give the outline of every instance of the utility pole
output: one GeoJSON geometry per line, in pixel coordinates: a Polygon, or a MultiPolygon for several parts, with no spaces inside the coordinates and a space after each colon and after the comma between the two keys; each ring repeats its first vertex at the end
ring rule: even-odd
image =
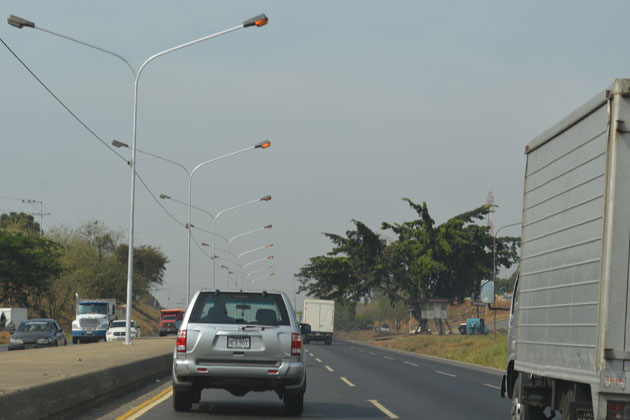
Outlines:
{"type": "Polygon", "coordinates": [[[43,202],[42,200],[22,199],[22,203],[34,204],[38,204],[40,205],[40,209],[39,213],[31,213],[35,216],[39,216],[40,218],[40,235],[43,235],[44,231],[43,230],[43,216],[47,215],[51,215],[50,214],[49,212],[45,213],[43,211],[43,202]]]}

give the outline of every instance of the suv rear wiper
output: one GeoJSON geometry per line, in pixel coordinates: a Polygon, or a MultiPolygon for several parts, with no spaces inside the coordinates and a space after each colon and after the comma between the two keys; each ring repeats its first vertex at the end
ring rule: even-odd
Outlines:
{"type": "Polygon", "coordinates": [[[240,328],[243,330],[253,328],[260,328],[263,332],[265,328],[276,328],[279,326],[273,325],[264,325],[248,324],[250,325],[245,325],[240,328]]]}

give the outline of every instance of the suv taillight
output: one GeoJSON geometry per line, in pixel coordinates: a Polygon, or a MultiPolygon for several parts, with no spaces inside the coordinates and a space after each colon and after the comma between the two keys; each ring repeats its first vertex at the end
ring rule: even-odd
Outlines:
{"type": "Polygon", "coordinates": [[[297,333],[292,333],[291,340],[291,355],[297,355],[297,356],[301,355],[302,349],[302,344],[301,335],[297,333]]]}
{"type": "Polygon", "coordinates": [[[179,330],[177,334],[176,345],[177,352],[186,352],[186,348],[187,332],[186,330],[179,330]]]}

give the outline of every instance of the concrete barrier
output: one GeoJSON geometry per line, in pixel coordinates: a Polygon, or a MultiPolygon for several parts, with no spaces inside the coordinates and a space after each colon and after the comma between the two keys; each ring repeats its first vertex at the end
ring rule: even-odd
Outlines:
{"type": "Polygon", "coordinates": [[[100,399],[105,396],[155,378],[167,375],[171,370],[174,339],[170,337],[163,338],[141,339],[134,340],[133,345],[127,346],[119,342],[86,344],[63,347],[8,352],[0,353],[0,419],[44,419],[100,399]]]}

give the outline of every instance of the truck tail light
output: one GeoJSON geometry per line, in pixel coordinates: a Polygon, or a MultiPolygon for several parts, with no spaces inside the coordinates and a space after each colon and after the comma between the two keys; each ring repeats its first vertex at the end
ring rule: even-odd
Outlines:
{"type": "Polygon", "coordinates": [[[607,419],[611,419],[630,420],[630,403],[626,402],[608,401],[607,406],[607,419]]]}
{"type": "Polygon", "coordinates": [[[179,330],[177,334],[176,344],[176,348],[178,353],[182,352],[186,352],[187,331],[185,330],[179,330]]]}
{"type": "Polygon", "coordinates": [[[291,338],[291,355],[295,355],[297,356],[301,355],[302,351],[302,342],[301,337],[299,333],[292,333],[291,338]]]}

